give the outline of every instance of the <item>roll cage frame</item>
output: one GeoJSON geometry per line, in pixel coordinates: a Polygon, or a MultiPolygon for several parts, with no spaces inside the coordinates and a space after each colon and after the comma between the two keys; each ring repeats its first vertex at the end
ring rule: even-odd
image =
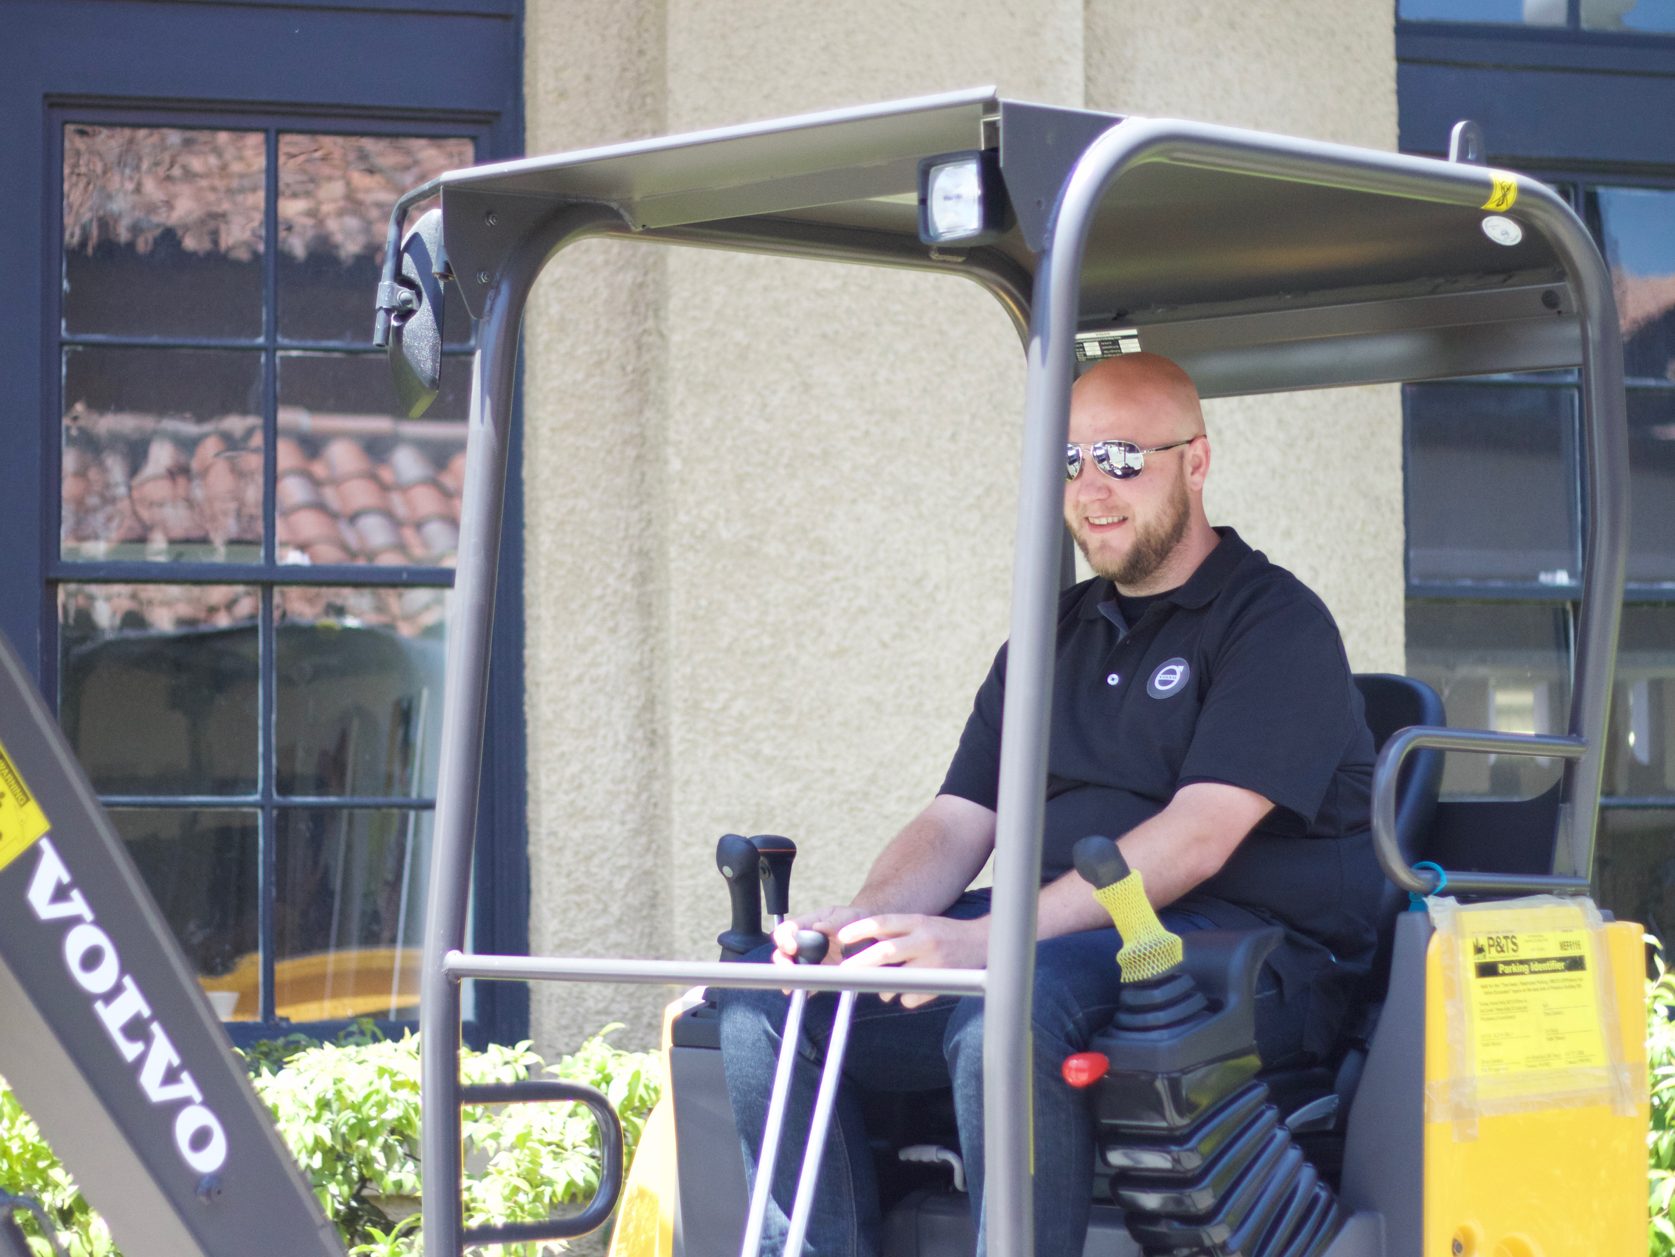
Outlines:
{"type": "MultiPolygon", "coordinates": [[[[1564,762],[1552,870],[1544,875],[1450,872],[1449,888],[1460,893],[1583,893],[1589,884],[1627,548],[1627,448],[1620,331],[1608,272],[1583,223],[1549,187],[1466,160],[1438,160],[1188,122],[1123,117],[1009,101],[985,88],[451,172],[401,198],[389,227],[395,245],[410,206],[440,194],[442,254],[433,263],[479,323],[421,978],[424,1231],[434,1249],[566,1233],[541,1224],[466,1232],[461,1221],[458,1053],[461,980],[579,980],[979,994],[989,1003],[984,1068],[989,1077],[1026,1077],[1057,590],[1061,581],[1063,452],[1078,333],[1102,331],[1181,361],[1207,397],[1522,370],[1580,368],[1585,563],[1569,717],[1562,736],[1414,727],[1392,737],[1374,771],[1374,842],[1384,874],[1403,888],[1426,893],[1435,881],[1405,866],[1394,842],[1395,784],[1402,759],[1417,748],[1556,757],[1564,762]],[[1012,318],[1028,359],[988,969],[801,972],[714,963],[493,956],[467,952],[465,932],[520,319],[530,290],[550,258],[575,241],[602,236],[944,272],[978,282],[1012,318]],[[918,231],[918,170],[925,159],[962,151],[995,154],[1009,224],[997,239],[965,249],[925,244],[918,231]],[[1482,230],[1488,212],[1513,219],[1524,235],[1510,246],[1482,230]]],[[[988,1226],[993,1254],[1031,1257],[1028,1109],[994,1087],[985,1096],[988,1226]]],[[[400,293],[393,247],[380,294],[380,333],[435,297],[400,293]]]]}

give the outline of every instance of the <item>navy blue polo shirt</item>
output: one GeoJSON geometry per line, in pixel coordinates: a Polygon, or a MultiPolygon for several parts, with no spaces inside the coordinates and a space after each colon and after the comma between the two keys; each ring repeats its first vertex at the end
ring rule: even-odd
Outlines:
{"type": "MultiPolygon", "coordinates": [[[[1074,842],[1093,832],[1118,837],[1163,809],[1183,785],[1218,781],[1254,791],[1275,805],[1217,873],[1179,903],[1224,927],[1283,924],[1291,937],[1291,961],[1275,957],[1283,979],[1313,985],[1311,952],[1349,981],[1364,971],[1373,947],[1379,876],[1369,842],[1372,740],[1337,627],[1325,605],[1302,582],[1223,527],[1220,542],[1182,587],[1149,600],[1135,624],[1125,622],[1111,582],[1097,577],[1065,591],[1059,605],[1042,866],[1043,884],[1069,870],[1074,842]]],[[[941,790],[995,809],[1006,657],[1004,645],[979,693],[941,790]]]]}

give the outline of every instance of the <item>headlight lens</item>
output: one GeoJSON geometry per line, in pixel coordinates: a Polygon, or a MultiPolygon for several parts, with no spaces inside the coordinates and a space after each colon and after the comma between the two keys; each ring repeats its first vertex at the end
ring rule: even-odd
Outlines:
{"type": "Polygon", "coordinates": [[[938,240],[954,240],[978,234],[984,227],[982,178],[978,158],[972,157],[934,166],[927,175],[927,216],[931,234],[938,240]]]}

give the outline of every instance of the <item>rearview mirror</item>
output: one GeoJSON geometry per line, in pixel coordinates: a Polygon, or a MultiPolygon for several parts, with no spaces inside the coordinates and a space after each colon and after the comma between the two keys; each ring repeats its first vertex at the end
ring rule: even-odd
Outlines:
{"type": "Polygon", "coordinates": [[[419,218],[401,241],[398,285],[400,306],[392,314],[388,352],[391,370],[402,410],[409,419],[421,416],[434,400],[439,389],[445,301],[443,282],[448,268],[443,248],[441,209],[431,209],[419,218]]]}

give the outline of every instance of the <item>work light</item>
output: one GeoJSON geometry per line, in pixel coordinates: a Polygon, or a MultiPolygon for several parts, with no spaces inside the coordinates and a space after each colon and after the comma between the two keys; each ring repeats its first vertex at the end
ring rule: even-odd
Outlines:
{"type": "Polygon", "coordinates": [[[1005,227],[1005,198],[996,154],[992,149],[924,158],[919,167],[919,236],[928,245],[970,245],[985,243],[1000,235],[1005,227]]]}

